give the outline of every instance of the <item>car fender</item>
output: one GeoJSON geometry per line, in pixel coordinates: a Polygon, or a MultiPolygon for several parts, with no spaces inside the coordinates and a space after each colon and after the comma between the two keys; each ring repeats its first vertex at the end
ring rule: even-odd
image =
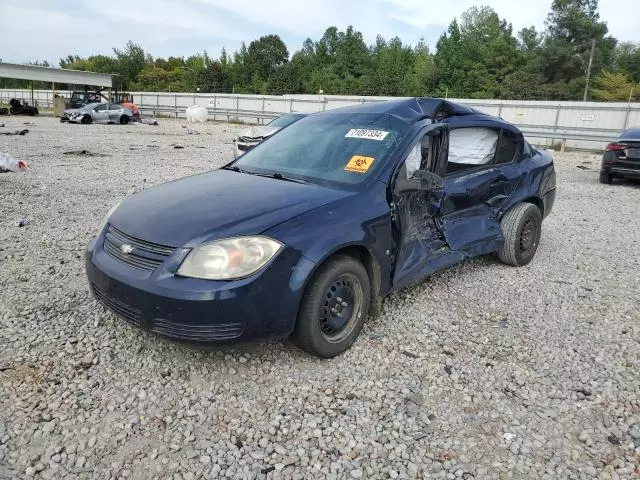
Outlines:
{"type": "Polygon", "coordinates": [[[379,267],[381,280],[380,290],[385,291],[388,287],[386,280],[390,277],[391,254],[393,247],[391,231],[391,211],[386,199],[386,185],[376,181],[373,187],[357,194],[338,200],[319,208],[293,218],[268,230],[264,233],[299,251],[302,256],[314,264],[305,279],[305,284],[317,269],[330,257],[340,251],[352,247],[361,247],[366,249],[379,267]]]}

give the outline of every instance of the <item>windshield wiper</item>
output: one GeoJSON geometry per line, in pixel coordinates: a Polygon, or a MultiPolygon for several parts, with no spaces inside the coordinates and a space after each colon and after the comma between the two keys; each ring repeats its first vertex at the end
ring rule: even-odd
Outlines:
{"type": "Polygon", "coordinates": [[[286,176],[279,172],[269,173],[255,172],[244,170],[236,166],[223,167],[226,169],[241,173],[269,178],[303,184],[308,184],[309,182],[304,180],[290,177],[286,176]]]}
{"type": "Polygon", "coordinates": [[[237,166],[225,166],[227,167],[223,167],[223,169],[231,170],[239,173],[252,174],[254,173],[244,170],[237,166]]]}
{"type": "Polygon", "coordinates": [[[272,173],[262,173],[257,175],[273,178],[279,180],[287,181],[297,183],[304,184],[308,184],[309,182],[304,180],[287,176],[286,176],[279,172],[276,172],[272,173]]]}
{"type": "Polygon", "coordinates": [[[290,177],[286,176],[279,172],[267,173],[249,172],[245,172],[258,176],[270,178],[297,183],[304,184],[308,184],[309,182],[304,180],[290,177]]]}

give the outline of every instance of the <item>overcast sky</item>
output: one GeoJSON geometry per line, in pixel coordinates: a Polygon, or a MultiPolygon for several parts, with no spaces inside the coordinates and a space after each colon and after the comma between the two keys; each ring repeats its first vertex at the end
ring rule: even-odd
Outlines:
{"type": "MultiPolygon", "coordinates": [[[[514,25],[514,32],[525,26],[534,25],[542,29],[551,4],[550,0],[326,0],[18,0],[0,0],[0,18],[3,23],[0,44],[0,57],[3,61],[19,63],[45,59],[57,65],[60,58],[69,55],[112,54],[112,47],[122,47],[129,40],[133,40],[154,56],[187,56],[205,50],[217,58],[223,45],[230,52],[238,48],[242,40],[249,42],[264,34],[277,33],[285,42],[292,54],[308,36],[317,41],[327,26],[335,25],[342,30],[350,24],[363,33],[367,43],[372,45],[378,33],[388,38],[398,35],[405,43],[415,44],[422,36],[433,50],[439,36],[453,19],[473,5],[488,5],[514,25]]],[[[636,10],[638,0],[600,0],[600,15],[608,24],[610,33],[620,40],[640,41],[640,15],[621,14],[636,10]]]]}

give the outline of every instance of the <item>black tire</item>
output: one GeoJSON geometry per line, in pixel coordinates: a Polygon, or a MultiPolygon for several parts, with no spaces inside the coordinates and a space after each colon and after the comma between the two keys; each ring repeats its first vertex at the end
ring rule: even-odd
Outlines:
{"type": "Polygon", "coordinates": [[[81,119],[80,123],[83,124],[90,124],[92,123],[92,119],[90,115],[85,114],[81,119]]]}
{"type": "Polygon", "coordinates": [[[358,261],[348,255],[339,255],[329,260],[316,272],[305,290],[292,338],[302,350],[320,357],[329,358],[339,355],[351,346],[361,331],[369,311],[371,291],[369,278],[365,267],[358,261]]]}
{"type": "Polygon", "coordinates": [[[119,120],[120,124],[121,124],[125,125],[129,123],[129,117],[126,115],[122,115],[119,120]]]}
{"type": "Polygon", "coordinates": [[[609,173],[603,172],[601,172],[599,177],[600,183],[605,184],[611,185],[613,182],[613,175],[609,173]]]}
{"type": "Polygon", "coordinates": [[[498,251],[498,255],[501,261],[507,264],[517,266],[523,266],[528,264],[533,258],[537,250],[541,233],[542,215],[540,209],[535,205],[528,203],[519,203],[506,213],[502,219],[501,223],[501,227],[504,239],[503,247],[498,251]]]}

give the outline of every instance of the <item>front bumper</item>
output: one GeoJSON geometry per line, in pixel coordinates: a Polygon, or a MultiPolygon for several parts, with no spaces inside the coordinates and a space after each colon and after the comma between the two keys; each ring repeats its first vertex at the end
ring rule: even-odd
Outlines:
{"type": "Polygon", "coordinates": [[[286,337],[292,332],[306,280],[315,264],[291,248],[285,248],[266,268],[249,278],[235,281],[212,281],[180,277],[173,274],[186,254],[186,250],[180,249],[161,266],[152,271],[141,270],[123,263],[106,253],[102,247],[104,237],[101,235],[90,243],[85,256],[86,271],[92,293],[102,305],[130,324],[170,339],[188,343],[247,342],[273,337],[286,337]]]}

